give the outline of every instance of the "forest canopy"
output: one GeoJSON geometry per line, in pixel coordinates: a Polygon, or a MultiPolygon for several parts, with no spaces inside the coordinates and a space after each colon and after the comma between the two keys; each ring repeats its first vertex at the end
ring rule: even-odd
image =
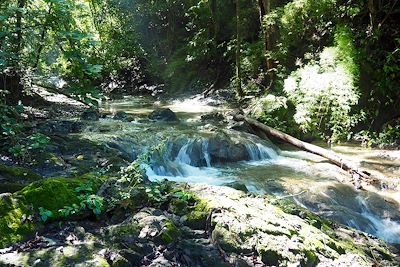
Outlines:
{"type": "Polygon", "coordinates": [[[25,100],[33,85],[52,87],[93,106],[106,94],[165,93],[169,95],[192,94],[201,92],[214,93],[222,89],[236,93],[235,99],[245,106],[258,107],[254,114],[262,121],[284,130],[292,129],[293,134],[318,137],[332,141],[346,140],[356,135],[362,139],[388,139],[380,141],[392,142],[399,134],[398,126],[400,97],[398,90],[400,83],[400,8],[397,0],[324,0],[320,1],[304,0],[283,1],[269,0],[248,1],[188,0],[128,0],[120,1],[77,0],[7,0],[0,3],[0,93],[4,104],[13,105],[25,100]],[[280,104],[271,106],[268,101],[272,97],[281,99],[280,104]]]}

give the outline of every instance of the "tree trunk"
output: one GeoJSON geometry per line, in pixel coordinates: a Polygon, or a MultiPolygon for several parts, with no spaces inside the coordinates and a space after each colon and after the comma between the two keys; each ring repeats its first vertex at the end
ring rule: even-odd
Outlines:
{"type": "Polygon", "coordinates": [[[273,68],[274,70],[274,63],[272,59],[268,56],[267,55],[268,52],[272,50],[274,41],[273,40],[273,36],[272,29],[267,29],[264,25],[264,17],[270,13],[272,8],[272,4],[271,1],[273,0],[258,0],[257,3],[258,3],[260,18],[260,25],[264,40],[264,44],[265,66],[267,70],[269,79],[269,87],[271,87],[275,78],[274,75],[273,68]]]}
{"type": "Polygon", "coordinates": [[[236,0],[236,84],[236,89],[239,100],[243,97],[242,81],[241,72],[241,39],[240,18],[240,0],[236,0]]]}
{"type": "Polygon", "coordinates": [[[22,16],[23,12],[22,10],[25,6],[25,0],[18,0],[18,7],[16,23],[16,31],[17,35],[15,52],[18,56],[19,54],[21,49],[22,39],[22,16]]]}
{"type": "Polygon", "coordinates": [[[46,19],[42,30],[39,43],[39,47],[37,53],[33,69],[36,69],[39,63],[41,53],[44,47],[44,43],[45,37],[47,30],[49,22],[49,18],[51,14],[52,10],[53,3],[51,2],[49,5],[49,7],[46,19]]]}
{"type": "Polygon", "coordinates": [[[357,166],[352,162],[346,160],[342,158],[334,152],[306,142],[304,142],[296,138],[272,128],[253,119],[246,117],[242,115],[236,115],[234,120],[244,121],[250,124],[251,126],[261,130],[270,136],[277,138],[298,148],[306,151],[320,156],[327,159],[332,163],[336,165],[342,169],[348,171],[352,176],[354,183],[357,183],[357,187],[359,187],[360,178],[369,178],[370,174],[364,171],[359,170],[357,166]]]}
{"type": "Polygon", "coordinates": [[[8,64],[11,68],[11,72],[7,74],[2,74],[0,78],[0,90],[8,91],[9,93],[6,95],[5,100],[6,104],[16,104],[22,99],[23,95],[23,87],[21,81],[21,75],[19,67],[20,55],[21,57],[22,40],[23,36],[22,31],[23,21],[22,23],[23,13],[22,9],[25,7],[26,0],[18,0],[18,9],[16,13],[16,22],[15,26],[16,30],[16,37],[12,52],[13,51],[16,59],[14,59],[8,64]]]}
{"type": "Polygon", "coordinates": [[[215,45],[216,47],[218,43],[218,36],[219,28],[217,14],[217,0],[211,0],[210,2],[210,6],[211,16],[213,27],[213,37],[215,45]]]}

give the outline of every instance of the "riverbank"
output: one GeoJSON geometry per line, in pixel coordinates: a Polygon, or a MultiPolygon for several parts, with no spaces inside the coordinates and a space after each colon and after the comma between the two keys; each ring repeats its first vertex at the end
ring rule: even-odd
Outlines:
{"type": "MultiPolygon", "coordinates": [[[[248,134],[225,129],[230,122],[216,113],[227,114],[223,107],[215,107],[194,99],[159,106],[172,109],[179,121],[165,122],[155,120],[148,116],[158,106],[144,98],[137,97],[105,104],[102,114],[73,106],[70,117],[51,115],[30,121],[33,129],[49,136],[51,140],[49,147],[35,156],[27,169],[6,167],[1,169],[2,185],[14,183],[1,197],[3,247],[14,246],[0,250],[0,263],[27,266],[48,266],[85,264],[91,266],[177,266],[262,266],[266,265],[341,266],[345,265],[372,266],[376,263],[394,267],[400,263],[396,249],[373,237],[342,225],[352,220],[355,228],[365,226],[363,231],[376,233],[380,230],[387,230],[382,236],[397,237],[395,223],[386,229],[374,229],[370,227],[384,227],[383,222],[399,222],[398,204],[389,202],[386,192],[381,195],[372,191],[360,192],[338,183],[338,179],[347,174],[319,159],[299,152],[281,151],[269,142],[248,134]],[[127,173],[120,171],[146,153],[151,160],[145,162],[147,175],[140,173],[141,181],[137,181],[136,167],[127,173]],[[82,204],[82,199],[90,200],[86,206],[64,217],[58,210],[82,204]],[[196,182],[204,185],[161,182],[165,179],[196,182]],[[101,200],[100,214],[96,214],[95,207],[87,205],[101,200]],[[221,185],[225,184],[246,191],[242,192],[221,185]],[[318,214],[332,221],[327,221],[314,214],[318,214]],[[369,217],[378,220],[375,226],[369,217]],[[50,217],[43,222],[43,215],[50,217]]],[[[44,106],[56,113],[66,111],[59,106],[44,106]]],[[[393,244],[397,239],[388,239],[393,244]]],[[[5,160],[5,165],[13,165],[5,160]]]]}

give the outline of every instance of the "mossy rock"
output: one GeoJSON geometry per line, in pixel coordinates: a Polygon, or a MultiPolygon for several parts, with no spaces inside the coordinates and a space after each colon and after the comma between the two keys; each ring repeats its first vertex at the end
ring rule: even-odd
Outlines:
{"type": "Polygon", "coordinates": [[[14,243],[22,240],[23,238],[32,233],[35,228],[34,224],[28,221],[25,223],[22,222],[22,217],[30,212],[26,206],[21,200],[10,194],[2,194],[0,197],[0,248],[6,247],[14,243]]]}
{"type": "Polygon", "coordinates": [[[173,213],[179,216],[182,216],[188,213],[188,205],[187,201],[184,201],[180,199],[172,199],[169,204],[168,210],[173,213]]]}
{"type": "Polygon", "coordinates": [[[213,242],[217,243],[223,250],[227,252],[242,253],[244,252],[240,244],[240,237],[231,232],[228,229],[218,224],[215,227],[214,231],[212,233],[212,238],[213,242]]]}
{"type": "Polygon", "coordinates": [[[30,250],[14,254],[12,257],[0,258],[0,266],[21,266],[25,267],[36,266],[50,266],[54,267],[75,266],[105,267],[111,266],[106,259],[99,254],[100,248],[97,244],[85,243],[84,244],[64,246],[61,251],[58,247],[53,247],[30,250]]]}
{"type": "Polygon", "coordinates": [[[22,188],[30,183],[43,179],[43,177],[29,169],[21,167],[12,167],[0,164],[0,193],[13,193],[18,191],[22,189],[22,188]]]}
{"type": "Polygon", "coordinates": [[[0,185],[0,194],[7,193],[13,193],[18,191],[25,187],[24,186],[24,185],[16,183],[5,183],[0,185]]]}
{"type": "Polygon", "coordinates": [[[80,179],[55,178],[53,179],[48,179],[38,182],[32,184],[26,187],[17,194],[24,197],[25,201],[28,205],[32,205],[35,210],[41,207],[48,210],[52,211],[55,216],[57,217],[58,210],[66,206],[70,206],[78,203],[78,194],[74,189],[85,183],[80,179]]]}
{"type": "Polygon", "coordinates": [[[261,258],[261,261],[268,266],[279,266],[283,260],[284,259],[280,253],[274,249],[265,247],[258,250],[258,252],[261,258]]]}
{"type": "Polygon", "coordinates": [[[78,194],[74,189],[90,181],[93,185],[93,189],[95,193],[102,180],[95,179],[93,175],[86,175],[81,177],[68,179],[66,178],[55,178],[42,180],[31,184],[25,187],[20,191],[13,194],[2,194],[0,200],[0,248],[22,240],[34,231],[40,225],[27,221],[25,224],[22,219],[24,216],[35,215],[38,211],[39,207],[49,210],[53,213],[52,219],[56,219],[60,217],[58,210],[62,208],[79,202],[78,194]]]}
{"type": "Polygon", "coordinates": [[[12,167],[0,164],[0,184],[3,183],[11,183],[22,184],[26,184],[43,179],[42,177],[29,169],[21,167],[12,167]]]}
{"type": "Polygon", "coordinates": [[[168,244],[172,243],[178,239],[181,235],[181,234],[180,230],[176,227],[172,221],[166,221],[164,225],[160,235],[161,239],[161,240],[164,244],[168,244]]]}
{"type": "Polygon", "coordinates": [[[193,229],[204,230],[206,225],[207,218],[209,214],[211,209],[209,206],[207,201],[202,200],[198,199],[200,200],[197,200],[197,204],[193,207],[189,209],[190,211],[189,213],[183,216],[184,222],[185,225],[193,229]]]}

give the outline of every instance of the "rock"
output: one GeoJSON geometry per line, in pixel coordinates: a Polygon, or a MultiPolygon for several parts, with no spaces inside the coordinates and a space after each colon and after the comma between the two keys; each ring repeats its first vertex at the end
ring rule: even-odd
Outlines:
{"type": "Polygon", "coordinates": [[[119,252],[122,257],[123,257],[129,262],[130,266],[140,266],[141,261],[143,257],[143,256],[136,252],[128,249],[124,249],[119,252]]]}
{"type": "Polygon", "coordinates": [[[210,121],[212,122],[221,123],[225,122],[225,118],[223,114],[219,112],[213,112],[201,116],[201,121],[206,122],[210,121]]]}
{"type": "Polygon", "coordinates": [[[32,234],[35,228],[35,225],[29,221],[24,222],[22,219],[29,212],[27,206],[19,199],[11,194],[0,194],[0,249],[11,245],[23,239],[32,234]]]}
{"type": "Polygon", "coordinates": [[[154,111],[149,115],[149,119],[158,121],[171,122],[175,122],[179,121],[178,117],[176,115],[171,109],[167,108],[166,109],[162,108],[164,109],[157,109],[154,111]]]}
{"type": "Polygon", "coordinates": [[[50,121],[45,124],[40,126],[39,125],[40,132],[46,134],[62,134],[77,133],[81,131],[82,129],[82,122],[76,121],[50,121]]]}
{"type": "Polygon", "coordinates": [[[181,234],[180,232],[173,222],[169,219],[159,210],[149,208],[145,208],[138,213],[134,215],[134,219],[138,222],[139,227],[141,227],[139,238],[145,238],[153,240],[158,243],[164,244],[168,244],[174,242],[181,234]]]}
{"type": "Polygon", "coordinates": [[[203,201],[199,200],[198,201],[195,206],[191,208],[191,211],[187,214],[181,217],[181,222],[182,220],[183,224],[193,229],[205,230],[206,228],[206,224],[207,218],[211,210],[209,206],[207,201],[203,201]]]}
{"type": "Polygon", "coordinates": [[[92,243],[85,243],[77,245],[66,245],[61,247],[53,246],[48,248],[34,249],[17,253],[11,253],[0,255],[0,265],[3,266],[52,266],[56,267],[67,266],[79,266],[102,267],[110,266],[106,259],[98,254],[99,250],[96,245],[92,243]]]}
{"type": "Polygon", "coordinates": [[[116,112],[113,116],[112,119],[116,120],[125,121],[132,121],[133,119],[130,115],[125,112],[121,111],[116,112]]]}
{"type": "Polygon", "coordinates": [[[81,120],[92,121],[98,121],[100,116],[99,112],[95,110],[87,110],[83,112],[82,112],[81,116],[81,120]]]}
{"type": "Polygon", "coordinates": [[[248,193],[249,191],[246,186],[245,184],[238,182],[230,182],[232,183],[227,183],[223,185],[226,186],[227,186],[243,192],[248,193]]]}
{"type": "Polygon", "coordinates": [[[217,243],[225,252],[228,257],[232,255],[254,255],[267,266],[315,266],[319,264],[323,266],[371,266],[377,261],[386,266],[394,266],[399,260],[385,248],[382,252],[383,241],[371,238],[354,230],[340,226],[332,229],[330,225],[319,219],[320,223],[315,225],[319,228],[313,226],[318,217],[314,215],[314,220],[308,215],[303,218],[285,213],[279,208],[271,204],[267,199],[251,196],[230,188],[201,185],[191,185],[187,190],[196,194],[204,201],[208,201],[208,206],[212,208],[211,224],[214,228],[211,234],[213,242],[217,243]]]}
{"type": "Polygon", "coordinates": [[[5,193],[9,192],[12,193],[22,189],[25,186],[30,183],[43,179],[44,178],[29,169],[21,167],[13,167],[0,164],[0,193],[5,193]]]}
{"type": "Polygon", "coordinates": [[[250,159],[250,156],[244,144],[239,143],[235,143],[227,137],[221,135],[217,135],[209,139],[208,145],[208,149],[212,163],[216,164],[223,163],[232,162],[236,162],[250,159]]]}
{"type": "Polygon", "coordinates": [[[131,162],[135,160],[137,157],[137,153],[135,152],[137,147],[137,146],[133,141],[128,139],[129,138],[124,138],[120,137],[122,138],[116,138],[113,140],[108,142],[107,145],[109,147],[118,150],[123,158],[131,162]]]}
{"type": "Polygon", "coordinates": [[[180,231],[170,219],[165,216],[161,210],[150,208],[144,208],[134,215],[128,218],[118,225],[110,227],[108,230],[107,238],[114,242],[120,242],[130,236],[140,240],[150,240],[155,243],[161,245],[169,244],[176,241],[181,235],[180,231]]]}
{"type": "Polygon", "coordinates": [[[236,122],[232,125],[229,128],[234,130],[248,133],[256,135],[256,133],[253,129],[248,123],[244,121],[239,121],[241,122],[236,122]]]}

